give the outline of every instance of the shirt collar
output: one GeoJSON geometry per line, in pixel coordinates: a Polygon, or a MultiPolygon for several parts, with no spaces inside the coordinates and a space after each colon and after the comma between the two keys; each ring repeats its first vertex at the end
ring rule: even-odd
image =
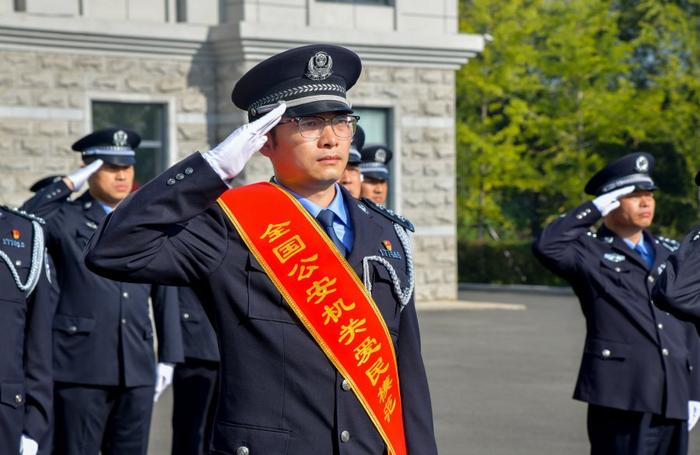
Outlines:
{"type": "Polygon", "coordinates": [[[644,237],[642,236],[637,244],[636,244],[629,240],[625,238],[622,239],[629,248],[635,251],[638,245],[644,254],[648,254],[648,250],[644,237]]]}
{"type": "MultiPolygon", "coordinates": [[[[339,184],[335,183],[334,185],[335,191],[335,196],[327,208],[332,211],[337,218],[346,226],[350,227],[348,212],[342,191],[340,189],[339,184]]],[[[323,208],[306,198],[296,193],[275,179],[274,180],[275,183],[281,186],[288,192],[293,195],[304,208],[315,218],[323,208]]]]}
{"type": "Polygon", "coordinates": [[[107,205],[98,200],[95,201],[102,207],[106,214],[110,214],[114,209],[114,208],[107,205]]]}

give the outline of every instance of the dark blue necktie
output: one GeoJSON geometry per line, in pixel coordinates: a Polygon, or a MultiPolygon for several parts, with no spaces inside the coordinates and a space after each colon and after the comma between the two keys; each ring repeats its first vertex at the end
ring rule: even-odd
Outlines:
{"type": "Polygon", "coordinates": [[[647,266],[648,271],[653,265],[653,257],[644,249],[642,245],[642,241],[640,241],[634,248],[644,260],[647,266]]]}
{"type": "Polygon", "coordinates": [[[331,210],[327,209],[322,209],[319,213],[316,218],[324,229],[325,231],[336,246],[342,256],[346,256],[346,249],[344,245],[337,235],[333,227],[334,214],[331,210]]]}

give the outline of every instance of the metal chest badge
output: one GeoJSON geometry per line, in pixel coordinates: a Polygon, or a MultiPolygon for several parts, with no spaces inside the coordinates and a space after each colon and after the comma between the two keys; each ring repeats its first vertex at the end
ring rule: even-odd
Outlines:
{"type": "Polygon", "coordinates": [[[626,260],[625,256],[619,254],[613,253],[607,253],[605,254],[604,255],[604,259],[616,263],[618,263],[626,260]]]}
{"type": "Polygon", "coordinates": [[[20,240],[21,236],[21,231],[17,229],[11,229],[10,233],[10,237],[6,237],[2,238],[2,245],[15,248],[25,248],[26,245],[25,242],[20,240]]]}
{"type": "Polygon", "coordinates": [[[330,55],[323,51],[319,51],[311,57],[307,65],[307,69],[304,75],[308,78],[315,81],[325,80],[332,75],[332,71],[333,61],[330,55]]]}
{"type": "Polygon", "coordinates": [[[402,257],[399,251],[394,251],[392,244],[390,240],[383,240],[382,244],[384,248],[380,248],[378,251],[381,256],[396,259],[401,259],[402,257]]]}

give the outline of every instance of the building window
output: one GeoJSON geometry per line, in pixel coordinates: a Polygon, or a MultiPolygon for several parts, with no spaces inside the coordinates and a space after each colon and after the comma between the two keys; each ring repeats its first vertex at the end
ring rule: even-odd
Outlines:
{"type": "Polygon", "coordinates": [[[384,108],[371,108],[367,107],[360,108],[354,107],[353,112],[361,117],[359,123],[365,133],[365,145],[386,145],[393,153],[393,159],[388,163],[389,175],[389,192],[387,206],[391,208],[395,206],[394,202],[395,198],[395,180],[393,177],[396,173],[396,152],[393,145],[393,133],[391,125],[391,110],[384,108]]]}
{"type": "Polygon", "coordinates": [[[162,172],[167,167],[167,127],[166,104],[133,103],[98,101],[92,101],[92,113],[93,129],[112,127],[122,127],[133,130],[141,136],[142,140],[136,152],[135,179],[138,184],[144,184],[162,172]]]}
{"type": "Polygon", "coordinates": [[[14,0],[14,11],[17,12],[26,12],[26,0],[14,0]]]}
{"type": "Polygon", "coordinates": [[[176,0],[175,9],[176,7],[176,22],[180,23],[187,22],[187,0],[176,0]]]}

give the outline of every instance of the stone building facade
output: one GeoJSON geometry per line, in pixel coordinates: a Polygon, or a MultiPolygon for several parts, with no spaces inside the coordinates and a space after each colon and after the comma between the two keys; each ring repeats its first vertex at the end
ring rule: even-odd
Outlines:
{"type": "MultiPolygon", "coordinates": [[[[418,229],[414,237],[417,297],[423,300],[452,300],[457,293],[455,199],[455,71],[484,46],[482,37],[457,33],[457,0],[354,0],[0,0],[0,173],[0,203],[16,205],[28,197],[30,184],[42,176],[67,173],[79,165],[79,155],[69,150],[73,141],[100,125],[95,120],[105,115],[97,110],[106,105],[114,123],[124,120],[110,107],[156,106],[161,123],[148,126],[157,138],[147,137],[144,146],[152,148],[154,159],[149,164],[156,172],[197,150],[206,150],[246,120],[230,101],[230,91],[238,77],[263,58],[292,47],[317,42],[329,42],[346,46],[359,53],[365,65],[360,81],[348,94],[354,106],[369,113],[360,122],[375,120],[369,131],[380,131],[394,152],[391,187],[393,208],[412,220],[418,229]]],[[[245,171],[245,183],[268,179],[272,170],[264,158],[256,156],[245,171]]]]}

